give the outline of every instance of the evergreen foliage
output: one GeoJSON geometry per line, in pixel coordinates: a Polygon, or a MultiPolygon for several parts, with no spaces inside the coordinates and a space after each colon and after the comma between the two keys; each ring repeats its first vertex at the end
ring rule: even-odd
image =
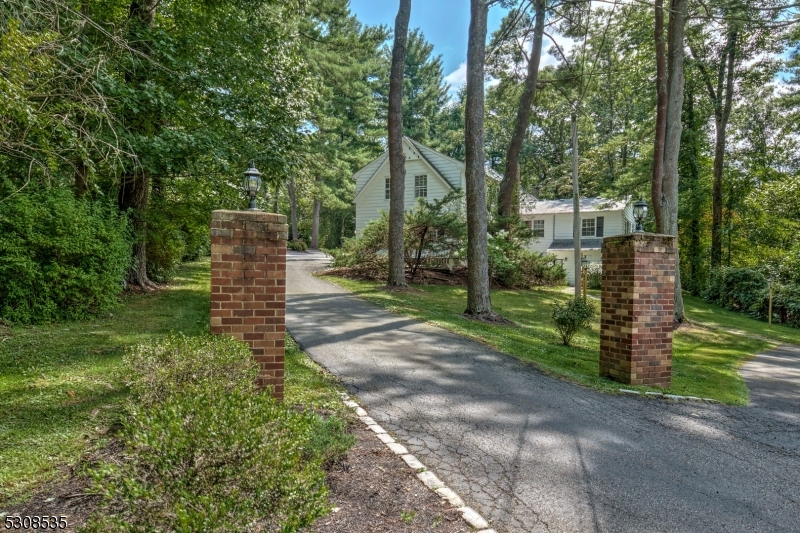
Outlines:
{"type": "Polygon", "coordinates": [[[86,318],[112,309],[117,303],[117,296],[122,289],[130,258],[130,228],[127,220],[120,216],[113,205],[101,200],[76,199],[70,190],[55,187],[48,190],[35,191],[27,190],[6,199],[0,206],[0,318],[13,322],[36,323],[86,318]]]}

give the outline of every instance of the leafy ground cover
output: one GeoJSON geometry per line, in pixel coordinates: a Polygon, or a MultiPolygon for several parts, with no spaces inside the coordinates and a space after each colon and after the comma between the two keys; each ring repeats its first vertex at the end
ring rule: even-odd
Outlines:
{"type": "Polygon", "coordinates": [[[186,264],[168,288],[149,294],[126,294],[121,306],[109,315],[87,321],[34,326],[0,326],[0,419],[0,506],[24,499],[37,486],[56,477],[77,461],[90,445],[103,445],[102,437],[127,392],[117,371],[125,348],[168,333],[199,334],[208,331],[209,288],[208,261],[186,264]]]}
{"type": "MultiPolygon", "coordinates": [[[[561,289],[543,288],[525,291],[498,290],[491,293],[494,309],[515,323],[514,327],[469,321],[462,316],[466,299],[466,288],[445,286],[415,286],[418,292],[392,292],[380,290],[382,283],[330,277],[333,281],[363,298],[397,313],[434,324],[535,364],[545,371],[597,389],[613,391],[619,390],[620,384],[598,377],[599,329],[599,313],[589,331],[581,331],[575,336],[572,347],[563,346],[553,326],[551,316],[553,304],[566,302],[571,296],[561,289]]],[[[783,342],[800,344],[800,331],[781,326],[769,326],[735,313],[722,310],[695,298],[687,297],[687,313],[696,325],[679,328],[674,338],[673,379],[668,393],[712,398],[728,404],[745,404],[749,401],[747,389],[737,370],[742,363],[753,355],[783,342]]],[[[632,387],[641,390],[656,390],[646,387],[632,387]]]]}

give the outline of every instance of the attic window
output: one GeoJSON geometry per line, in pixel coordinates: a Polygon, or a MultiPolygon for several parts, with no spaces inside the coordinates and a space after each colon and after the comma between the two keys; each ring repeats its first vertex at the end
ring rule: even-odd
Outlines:
{"type": "Polygon", "coordinates": [[[582,231],[581,235],[584,237],[595,237],[595,232],[596,228],[595,223],[595,218],[589,219],[582,219],[582,231]]]}
{"type": "Polygon", "coordinates": [[[390,178],[386,178],[385,181],[385,199],[390,199],[390,178]]]}
{"type": "Polygon", "coordinates": [[[423,198],[427,197],[427,175],[419,175],[415,177],[415,181],[414,198],[423,198]]]}

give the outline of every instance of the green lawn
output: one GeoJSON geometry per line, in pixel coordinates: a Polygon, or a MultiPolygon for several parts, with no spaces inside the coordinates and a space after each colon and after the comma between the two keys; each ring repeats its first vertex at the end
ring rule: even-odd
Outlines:
{"type": "MultiPolygon", "coordinates": [[[[26,499],[40,486],[66,472],[66,467],[76,464],[87,449],[104,444],[107,431],[127,393],[120,375],[121,361],[125,348],[170,333],[198,335],[207,333],[209,320],[209,260],[184,265],[168,289],[145,295],[127,295],[119,309],[111,315],[89,321],[25,327],[0,327],[0,476],[0,509],[26,499]]],[[[344,390],[337,380],[318,366],[287,336],[285,398],[287,402],[347,419],[355,416],[343,404],[337,393],[344,390]]]]}
{"type": "Polygon", "coordinates": [[[24,327],[0,327],[0,437],[0,506],[23,499],[38,485],[57,476],[67,466],[74,464],[91,443],[97,443],[126,393],[117,371],[125,348],[156,336],[172,332],[193,335],[208,332],[209,288],[209,262],[186,264],[169,288],[152,294],[126,296],[121,307],[108,316],[88,321],[24,327]]]}
{"type": "MultiPolygon", "coordinates": [[[[543,370],[597,389],[616,391],[621,385],[598,376],[599,332],[599,317],[590,331],[580,332],[573,341],[573,347],[563,347],[550,321],[551,305],[558,301],[563,302],[572,297],[561,289],[544,288],[527,291],[492,291],[493,309],[515,322],[516,326],[490,325],[465,319],[462,315],[466,300],[466,289],[461,287],[437,286],[414,286],[422,292],[397,293],[380,290],[380,283],[328,277],[333,281],[363,298],[397,313],[434,324],[535,364],[543,370]]],[[[690,319],[704,326],[683,328],[675,333],[672,386],[667,393],[711,398],[730,404],[747,404],[748,390],[736,369],[751,356],[782,342],[800,343],[800,331],[780,326],[769,328],[766,324],[711,306],[696,298],[687,297],[687,312],[690,319]],[[724,328],[734,328],[738,332],[727,332],[724,328]]],[[[657,390],[646,387],[631,387],[640,390],[657,390]]]]}

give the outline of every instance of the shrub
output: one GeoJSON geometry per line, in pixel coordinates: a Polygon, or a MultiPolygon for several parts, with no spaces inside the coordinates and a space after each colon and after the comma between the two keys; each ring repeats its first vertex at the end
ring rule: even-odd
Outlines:
{"type": "Polygon", "coordinates": [[[259,370],[247,345],[230,337],[209,335],[202,337],[170,336],[154,342],[140,345],[128,350],[123,359],[126,380],[138,405],[150,406],[163,402],[189,388],[206,387],[231,391],[252,392],[259,370]]]}
{"type": "Polygon", "coordinates": [[[164,283],[168,282],[173,278],[187,251],[185,236],[179,225],[172,221],[169,214],[154,208],[148,216],[148,229],[146,235],[147,261],[147,276],[155,282],[164,283]]]}
{"type": "MultiPolygon", "coordinates": [[[[761,320],[768,320],[769,308],[769,282],[766,275],[761,270],[744,268],[722,267],[712,273],[704,295],[706,300],[727,309],[740,312],[761,320]]],[[[780,270],[773,287],[773,321],[800,328],[800,284],[794,282],[791,275],[784,276],[780,270]]]]}
{"type": "Polygon", "coordinates": [[[358,237],[345,239],[342,248],[332,251],[334,267],[360,267],[374,269],[386,275],[388,267],[388,260],[386,254],[388,246],[388,216],[387,212],[382,212],[380,218],[367,224],[358,237]]]}
{"type": "Polygon", "coordinates": [[[587,329],[591,327],[591,324],[596,314],[596,306],[590,301],[579,298],[577,299],[571,299],[565,304],[561,304],[557,303],[553,305],[552,317],[557,331],[564,345],[569,346],[575,334],[581,329],[587,329]]]}
{"type": "Polygon", "coordinates": [[[121,464],[107,463],[94,470],[95,488],[102,498],[101,510],[93,515],[85,532],[143,532],[147,531],[214,532],[264,531],[285,533],[297,531],[328,511],[321,458],[312,454],[311,442],[318,417],[309,413],[299,413],[283,407],[264,394],[200,387],[191,394],[179,394],[158,405],[139,409],[132,406],[123,424],[124,460],[121,464]]]}
{"type": "Polygon", "coordinates": [[[602,263],[598,262],[591,262],[586,266],[587,282],[587,287],[590,289],[601,289],[602,283],[602,263]]]}
{"type": "Polygon", "coordinates": [[[308,247],[304,240],[292,240],[287,242],[287,248],[294,251],[307,251],[308,247]]]}
{"type": "Polygon", "coordinates": [[[70,190],[54,188],[47,190],[22,192],[6,199],[0,206],[0,317],[11,322],[36,323],[84,318],[107,311],[117,304],[130,261],[131,240],[128,220],[118,215],[115,207],[105,202],[76,199],[70,190]]]}
{"type": "Polygon", "coordinates": [[[153,531],[198,532],[226,532],[259,531],[289,533],[306,526],[329,510],[322,466],[339,460],[354,442],[343,421],[333,417],[326,419],[313,412],[304,412],[273,401],[268,394],[254,391],[253,380],[259,370],[245,344],[223,336],[193,338],[174,336],[129,350],[124,359],[124,366],[133,394],[124,411],[119,438],[124,448],[120,460],[99,464],[91,469],[94,491],[101,496],[101,507],[89,520],[83,532],[135,533],[153,531]]]}
{"type": "Polygon", "coordinates": [[[488,253],[490,273],[493,280],[500,285],[508,288],[523,289],[528,289],[535,286],[550,286],[561,285],[566,282],[566,272],[562,264],[554,262],[554,256],[531,251],[526,248],[531,239],[531,233],[521,220],[512,221],[511,230],[501,229],[488,235],[488,253]]]}

